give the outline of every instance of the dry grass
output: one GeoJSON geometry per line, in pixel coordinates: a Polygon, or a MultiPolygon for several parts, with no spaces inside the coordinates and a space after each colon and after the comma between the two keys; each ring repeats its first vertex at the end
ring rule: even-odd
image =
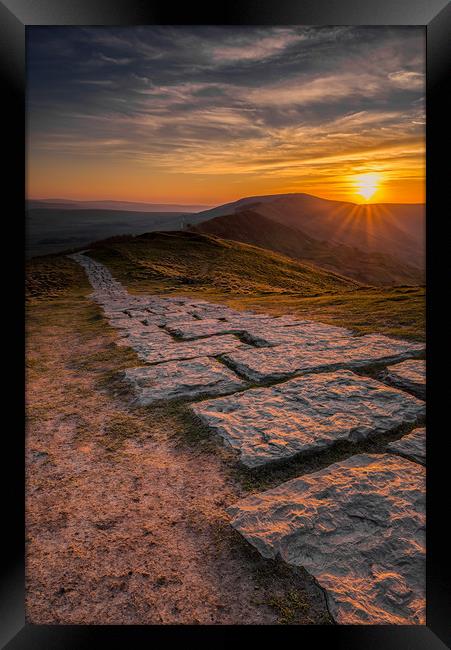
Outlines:
{"type": "MultiPolygon", "coordinates": [[[[56,256],[34,261],[30,267],[27,320],[27,616],[32,623],[150,623],[265,623],[302,624],[331,622],[322,592],[303,571],[293,570],[279,561],[265,560],[229,526],[226,507],[252,491],[268,488],[299,474],[312,471],[360,450],[345,444],[321,455],[256,472],[237,467],[236,457],[195,420],[182,403],[130,409],[120,374],[123,369],[141,364],[132,350],[114,345],[117,331],[110,327],[98,308],[87,297],[90,290],[83,270],[73,262],[56,256]]],[[[124,251],[97,250],[96,257],[106,256],[112,272],[134,292],[174,292],[226,303],[241,310],[250,308],[273,313],[292,313],[366,331],[379,331],[415,338],[423,337],[424,289],[414,288],[340,290],[330,294],[299,272],[296,282],[304,284],[308,297],[290,287],[288,267],[258,267],[254,279],[249,266],[240,285],[239,257],[221,278],[228,252],[219,266],[202,268],[202,254],[187,256],[179,251],[184,266],[171,267],[170,255],[161,257],[157,249],[147,258],[153,241],[142,241],[125,261],[124,251]],[[321,288],[321,295],[313,296],[315,286],[321,288]]],[[[377,451],[389,440],[402,434],[399,430],[384,438],[362,444],[362,450],[377,451]]]]}
{"type": "Polygon", "coordinates": [[[293,576],[287,568],[282,573],[278,563],[265,560],[230,528],[225,508],[245,494],[240,481],[235,479],[233,454],[195,424],[182,403],[130,410],[117,377],[121,369],[138,364],[134,353],[113,343],[117,335],[86,295],[88,290],[84,282],[63,288],[57,296],[29,300],[27,322],[27,584],[26,607],[28,620],[34,623],[98,624],[211,623],[279,623],[286,616],[279,605],[294,589],[301,594],[309,609],[298,608],[292,619],[304,624],[322,622],[327,615],[323,594],[306,575],[293,576]]]}
{"type": "Polygon", "coordinates": [[[397,337],[418,340],[425,340],[425,288],[408,286],[384,288],[365,287],[331,274],[320,274],[310,267],[301,265],[269,252],[262,257],[261,249],[232,242],[204,237],[203,241],[184,239],[175,233],[170,237],[159,237],[157,232],[146,238],[139,237],[109,244],[99,243],[92,256],[107,265],[116,277],[133,293],[174,293],[197,297],[228,305],[236,309],[250,309],[278,315],[291,314],[336,325],[350,327],[361,333],[378,332],[397,337]]]}

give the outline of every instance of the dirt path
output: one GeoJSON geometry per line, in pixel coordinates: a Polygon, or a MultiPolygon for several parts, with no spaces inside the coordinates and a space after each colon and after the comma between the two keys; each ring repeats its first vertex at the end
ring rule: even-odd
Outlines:
{"type": "Polygon", "coordinates": [[[117,335],[87,296],[89,290],[80,268],[80,286],[84,289],[71,292],[56,300],[31,304],[28,315],[27,354],[27,599],[27,619],[36,624],[113,624],[198,623],[203,624],[316,623],[329,621],[323,593],[303,571],[294,572],[279,563],[265,561],[230,529],[225,508],[247,493],[231,464],[228,451],[194,428],[183,406],[131,410],[115,374],[122,368],[139,365],[133,351],[113,345],[117,335]]]}

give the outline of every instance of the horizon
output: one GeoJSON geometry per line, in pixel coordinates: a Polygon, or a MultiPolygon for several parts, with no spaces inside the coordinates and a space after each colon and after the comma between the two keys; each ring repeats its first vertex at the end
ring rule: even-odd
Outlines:
{"type": "MultiPolygon", "coordinates": [[[[80,203],[84,202],[113,203],[149,204],[162,205],[181,205],[194,207],[202,205],[207,209],[219,207],[225,204],[238,202],[238,201],[250,198],[258,198],[264,196],[279,196],[292,194],[293,195],[306,194],[311,197],[329,201],[340,201],[337,199],[330,199],[326,197],[299,191],[300,192],[292,192],[261,195],[240,196],[237,198],[233,198],[223,203],[199,204],[195,202],[191,203],[180,203],[168,202],[164,203],[143,199],[138,201],[117,199],[105,198],[80,199],[63,197],[27,197],[26,201],[57,202],[73,202],[80,203]]],[[[341,202],[346,202],[364,206],[368,206],[386,204],[413,205],[425,205],[425,201],[369,201],[364,200],[360,202],[346,199],[341,202]]]]}
{"type": "Polygon", "coordinates": [[[386,203],[425,203],[425,84],[424,27],[258,27],[158,26],[136,27],[32,27],[27,27],[27,200],[50,200],[43,197],[65,196],[68,201],[104,201],[217,206],[251,196],[293,193],[306,193],[321,198],[367,205],[386,203]]]}

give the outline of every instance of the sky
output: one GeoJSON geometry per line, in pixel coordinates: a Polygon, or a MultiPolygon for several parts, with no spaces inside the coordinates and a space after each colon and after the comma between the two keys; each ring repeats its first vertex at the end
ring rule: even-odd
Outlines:
{"type": "Polygon", "coordinates": [[[216,205],[247,196],[305,191],[324,198],[362,202],[423,202],[425,198],[425,33],[423,27],[208,27],[200,26],[64,27],[27,27],[27,198],[105,199],[167,203],[198,203],[216,205]]]}

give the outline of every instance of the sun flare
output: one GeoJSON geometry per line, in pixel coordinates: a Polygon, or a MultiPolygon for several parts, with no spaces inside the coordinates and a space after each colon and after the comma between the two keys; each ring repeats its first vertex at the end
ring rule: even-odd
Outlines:
{"type": "Polygon", "coordinates": [[[370,199],[375,193],[379,187],[381,178],[380,174],[376,173],[366,173],[356,176],[354,179],[357,194],[361,195],[366,200],[370,199]]]}

